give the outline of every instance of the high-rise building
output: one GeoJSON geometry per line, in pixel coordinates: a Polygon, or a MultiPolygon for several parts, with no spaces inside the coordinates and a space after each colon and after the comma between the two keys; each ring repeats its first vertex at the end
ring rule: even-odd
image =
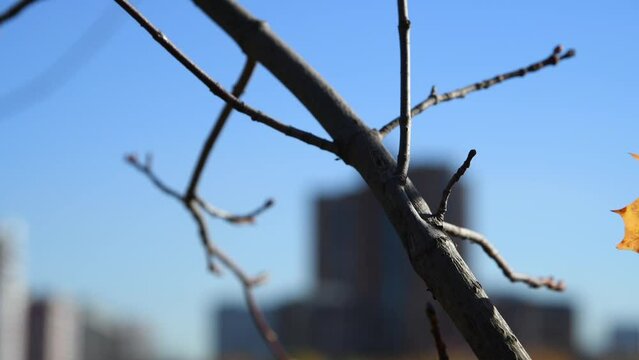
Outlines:
{"type": "Polygon", "coordinates": [[[27,303],[27,294],[25,284],[21,275],[20,262],[15,238],[11,234],[8,228],[4,228],[0,223],[0,360],[15,360],[24,358],[25,338],[25,327],[27,303]]]}
{"type": "MultiPolygon", "coordinates": [[[[280,309],[282,339],[300,347],[308,346],[322,353],[334,356],[345,356],[353,354],[384,355],[390,356],[418,354],[432,348],[432,341],[428,341],[429,327],[425,312],[426,301],[433,301],[423,281],[412,269],[405,250],[391,223],[373,195],[365,186],[353,192],[336,196],[321,196],[316,203],[316,283],[314,295],[302,304],[286,304],[280,309]],[[310,324],[302,325],[298,322],[305,307],[310,324]],[[309,329],[313,334],[304,335],[304,329],[309,329]]],[[[416,167],[410,174],[410,178],[430,206],[436,208],[453,171],[440,166],[416,167]]],[[[464,226],[466,208],[463,183],[457,185],[448,203],[447,221],[464,226]]],[[[447,318],[441,320],[444,329],[452,328],[447,318]]],[[[459,337],[454,335],[449,341],[457,341],[459,337]]]]}

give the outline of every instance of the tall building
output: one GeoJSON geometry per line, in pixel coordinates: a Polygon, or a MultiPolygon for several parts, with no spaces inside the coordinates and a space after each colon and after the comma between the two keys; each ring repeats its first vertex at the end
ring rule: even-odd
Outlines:
{"type": "MultiPolygon", "coordinates": [[[[425,313],[426,302],[431,302],[436,308],[441,332],[451,357],[460,359],[473,358],[472,351],[436,300],[432,298],[424,283],[413,270],[400,240],[381,207],[368,189],[363,186],[357,190],[339,195],[320,196],[315,203],[315,288],[309,296],[286,302],[272,310],[275,328],[283,344],[292,355],[302,358],[310,354],[332,359],[360,358],[411,359],[436,357],[430,326],[425,313]]],[[[546,304],[529,301],[510,296],[498,296],[493,299],[495,304],[518,337],[535,358],[545,359],[570,360],[578,358],[573,345],[573,322],[572,307],[567,304],[546,304]]],[[[255,344],[257,336],[248,337],[240,334],[257,334],[256,329],[249,330],[250,319],[246,310],[236,309],[234,315],[224,317],[218,332],[222,359],[260,359],[269,357],[244,351],[242,349],[265,349],[264,344],[255,344]],[[225,358],[225,351],[232,348],[234,356],[225,358]]],[[[417,168],[409,176],[431,208],[436,208],[439,204],[442,192],[454,171],[443,167],[430,166],[417,168]]],[[[463,184],[457,184],[448,203],[446,221],[466,227],[466,204],[463,184]]],[[[626,348],[633,350],[637,343],[631,332],[623,337],[626,348]]],[[[458,250],[465,257],[464,247],[457,243],[458,250]]]]}
{"type": "MultiPolygon", "coordinates": [[[[392,225],[368,188],[363,187],[353,192],[337,196],[322,196],[316,202],[316,234],[315,295],[303,306],[310,307],[313,320],[307,328],[316,333],[307,337],[321,342],[310,344],[312,348],[332,356],[344,356],[356,354],[397,356],[423,353],[432,347],[432,342],[428,341],[429,328],[424,309],[427,301],[434,302],[423,281],[411,267],[405,250],[392,225]],[[341,335],[335,337],[335,331],[339,331],[341,335]]],[[[440,166],[417,167],[410,173],[410,178],[430,206],[436,208],[453,171],[440,166]]],[[[464,226],[466,207],[463,184],[458,184],[448,203],[447,221],[464,226]]],[[[291,321],[282,321],[282,337],[285,342],[290,336],[300,337],[302,332],[298,323],[300,315],[289,316],[291,321]],[[295,330],[287,331],[287,323],[295,330]]],[[[299,305],[282,306],[282,317],[291,312],[300,312],[299,305]]],[[[444,317],[442,326],[447,329],[452,327],[448,319],[444,317]]],[[[459,337],[452,337],[450,341],[457,341],[459,337]]]]}
{"type": "Polygon", "coordinates": [[[16,239],[10,233],[8,228],[4,228],[0,223],[0,360],[15,360],[24,358],[25,338],[25,327],[27,303],[27,296],[26,287],[21,274],[20,263],[16,243],[16,239]]]}

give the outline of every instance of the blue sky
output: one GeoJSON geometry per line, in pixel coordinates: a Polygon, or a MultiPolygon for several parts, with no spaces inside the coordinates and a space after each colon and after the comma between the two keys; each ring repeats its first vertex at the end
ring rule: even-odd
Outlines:
{"type": "MultiPolygon", "coordinates": [[[[47,1],[37,4],[0,30],[0,219],[21,219],[29,228],[24,254],[29,281],[37,292],[62,292],[115,313],[134,315],[152,323],[165,352],[200,357],[209,347],[210,310],[218,303],[240,297],[239,285],[228,275],[216,280],[205,272],[202,253],[191,219],[178,204],[162,195],[121,159],[126,152],[153,152],[156,173],[178,189],[184,188],[200,147],[221,104],[111,1],[47,1]]],[[[434,83],[443,92],[543,59],[557,43],[577,50],[577,57],[556,67],[429,110],[414,121],[414,162],[444,162],[455,168],[473,147],[479,152],[464,181],[471,191],[471,220],[474,228],[488,236],[517,271],[565,278],[569,291],[559,295],[507,283],[493,263],[476,251],[471,264],[490,293],[508,289],[528,297],[573,301],[578,309],[578,341],[594,350],[603,345],[611,325],[619,321],[639,323],[637,274],[639,255],[614,249],[624,234],[621,219],[608,210],[624,207],[639,196],[639,163],[626,154],[639,151],[637,46],[639,5],[636,1],[596,2],[437,2],[413,1],[408,5],[412,22],[413,101],[423,100],[434,83]]],[[[318,193],[349,189],[360,183],[355,172],[328,154],[284,137],[235,113],[211,158],[200,192],[218,206],[240,213],[273,196],[278,203],[253,226],[239,228],[212,221],[214,239],[250,272],[269,271],[272,280],[256,293],[264,304],[303,293],[311,287],[313,218],[311,203],[318,193]]],[[[246,1],[240,2],[273,29],[327,79],[369,125],[379,127],[399,111],[399,63],[395,1],[246,1]]],[[[230,88],[243,63],[241,51],[189,1],[141,1],[140,10],[218,81],[230,88]]],[[[269,73],[260,66],[248,88],[245,101],[279,119],[324,136],[322,128],[269,73]]],[[[386,143],[395,152],[399,133],[394,133],[386,143]]]]}

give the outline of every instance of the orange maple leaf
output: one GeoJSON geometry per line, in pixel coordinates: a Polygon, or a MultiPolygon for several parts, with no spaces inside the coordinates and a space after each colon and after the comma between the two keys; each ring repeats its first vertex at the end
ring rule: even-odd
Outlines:
{"type": "MultiPolygon", "coordinates": [[[[624,223],[625,231],[623,240],[617,245],[617,249],[624,250],[631,250],[639,253],[639,198],[629,205],[621,209],[612,211],[620,215],[624,223]]],[[[639,154],[629,153],[634,158],[639,160],[639,154]]]]}

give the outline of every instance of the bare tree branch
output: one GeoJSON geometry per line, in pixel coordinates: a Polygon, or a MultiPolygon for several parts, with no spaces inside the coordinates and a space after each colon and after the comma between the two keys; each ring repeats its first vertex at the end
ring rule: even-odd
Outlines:
{"type": "Polygon", "coordinates": [[[411,80],[410,69],[410,21],[408,18],[408,13],[407,0],[397,0],[398,16],[398,29],[400,45],[400,119],[401,126],[400,131],[400,142],[395,175],[399,177],[400,182],[402,185],[406,182],[410,159],[411,126],[410,85],[411,80]]]}
{"type": "Polygon", "coordinates": [[[165,184],[152,170],[151,164],[149,160],[151,158],[147,155],[147,160],[144,164],[138,159],[136,155],[132,154],[128,154],[125,158],[126,162],[142,173],[162,192],[180,202],[183,202],[184,200],[183,196],[179,193],[165,184]]]}
{"type": "Polygon", "coordinates": [[[440,202],[438,210],[434,217],[437,221],[442,222],[444,221],[444,217],[447,210],[447,206],[448,200],[452,192],[453,187],[461,178],[469,167],[473,158],[476,154],[476,150],[472,149],[468,154],[467,158],[450,180],[447,185],[443,192],[442,198],[440,202]]]}
{"type": "Polygon", "coordinates": [[[198,196],[194,195],[190,198],[181,194],[174,189],[164,183],[153,171],[150,162],[150,156],[147,156],[147,160],[143,163],[138,159],[136,155],[130,154],[125,157],[126,162],[128,163],[147,177],[159,190],[183,204],[195,203],[202,208],[202,210],[214,218],[218,218],[234,224],[251,224],[255,222],[256,217],[266,210],[274,205],[274,199],[267,199],[264,203],[254,210],[244,215],[239,215],[233,214],[221,209],[216,208],[198,196]]]}
{"type": "Polygon", "coordinates": [[[432,212],[409,178],[402,186],[393,174],[397,168],[395,157],[385,148],[377,131],[369,128],[355,113],[346,102],[317,72],[279,38],[264,22],[257,19],[235,1],[229,0],[194,0],[197,5],[235,41],[246,55],[256,60],[274,75],[313,115],[332,138],[341,159],[358,171],[384,209],[400,238],[413,268],[431,290],[465,338],[479,359],[531,359],[517,339],[455,248],[448,235],[437,227],[422,219],[420,214],[432,212]]]}
{"type": "MultiPolygon", "coordinates": [[[[550,56],[545,59],[514,71],[508,72],[483,81],[472,84],[441,95],[437,94],[435,87],[431,88],[431,93],[428,98],[416,105],[411,111],[413,117],[420,114],[430,107],[445,102],[456,99],[464,98],[468,94],[480,90],[487,89],[495,85],[511,79],[524,76],[529,73],[535,72],[544,68],[550,65],[555,65],[564,60],[574,57],[576,53],[573,48],[563,53],[563,46],[557,45],[550,56]]],[[[394,119],[385,125],[379,130],[379,134],[382,138],[387,135],[400,124],[401,117],[394,119]]]]}
{"type": "Polygon", "coordinates": [[[443,223],[443,230],[451,236],[457,237],[463,239],[468,240],[479,245],[486,254],[493,259],[506,277],[512,282],[522,282],[533,288],[545,287],[551,290],[560,292],[566,289],[563,281],[556,281],[551,277],[545,278],[541,277],[537,278],[531,277],[525,274],[514,272],[497,250],[483,235],[472,230],[448,223],[443,223]]]}
{"type": "Polygon", "coordinates": [[[182,203],[195,221],[200,239],[205,252],[207,267],[213,274],[220,274],[221,272],[216,263],[216,259],[229,270],[239,280],[243,287],[245,299],[252,318],[261,335],[275,358],[281,360],[287,360],[288,356],[278,339],[276,334],[270,327],[264,316],[262,311],[255,301],[252,290],[256,286],[265,282],[267,278],[265,273],[252,278],[243,271],[236,262],[213,243],[207,224],[201,209],[216,217],[222,218],[233,223],[252,223],[257,215],[272,205],[273,201],[269,200],[259,208],[248,215],[240,216],[235,216],[214,208],[193,194],[191,197],[183,196],[163,183],[152,170],[149,156],[143,165],[134,155],[127,155],[126,161],[149,178],[157,188],[166,194],[182,203]]]}
{"type": "Polygon", "coordinates": [[[239,112],[246,114],[253,120],[266,125],[286,135],[297,139],[301,141],[332,153],[337,153],[334,144],[313,134],[282,123],[255,109],[246,104],[228,92],[186,56],[158,29],[153,25],[136,9],[125,0],[114,0],[150,34],[154,40],[160,44],[165,49],[188,70],[194,75],[215,95],[220,98],[239,112]]]}
{"type": "Polygon", "coordinates": [[[6,22],[11,19],[15,17],[30,5],[34,4],[38,0],[19,0],[10,7],[4,12],[0,16],[0,27],[6,22]]]}
{"type": "Polygon", "coordinates": [[[265,275],[258,276],[254,278],[249,277],[234,261],[218,248],[214,246],[209,237],[206,223],[199,209],[195,206],[193,202],[188,202],[186,206],[198,226],[198,231],[207,254],[207,259],[210,271],[214,273],[219,273],[212,259],[217,259],[236,276],[243,286],[245,299],[252,318],[259,332],[265,341],[271,352],[276,359],[283,360],[289,359],[288,355],[279,341],[276,333],[268,324],[264,315],[254,298],[252,291],[254,287],[262,283],[267,279],[265,275]]]}
{"type": "Polygon", "coordinates": [[[222,219],[235,224],[247,224],[254,223],[257,216],[266,210],[274,205],[274,199],[268,199],[259,207],[247,214],[243,215],[236,215],[214,207],[204,200],[197,196],[192,197],[204,211],[213,217],[222,219]]]}
{"type": "MultiPolygon", "coordinates": [[[[186,193],[186,197],[190,198],[195,195],[199,180],[207,162],[210,153],[225,125],[227,120],[232,112],[233,108],[229,103],[225,103],[224,107],[220,113],[201,151],[191,177],[186,193]]],[[[249,58],[247,58],[242,71],[235,85],[232,90],[232,95],[238,98],[242,95],[252,75],[256,65],[255,61],[249,58]]]]}
{"type": "Polygon", "coordinates": [[[430,302],[427,303],[426,311],[431,327],[431,332],[435,341],[437,352],[438,352],[439,360],[447,360],[449,359],[448,355],[446,351],[446,346],[441,335],[438,322],[437,316],[434,308],[430,302]]]}

